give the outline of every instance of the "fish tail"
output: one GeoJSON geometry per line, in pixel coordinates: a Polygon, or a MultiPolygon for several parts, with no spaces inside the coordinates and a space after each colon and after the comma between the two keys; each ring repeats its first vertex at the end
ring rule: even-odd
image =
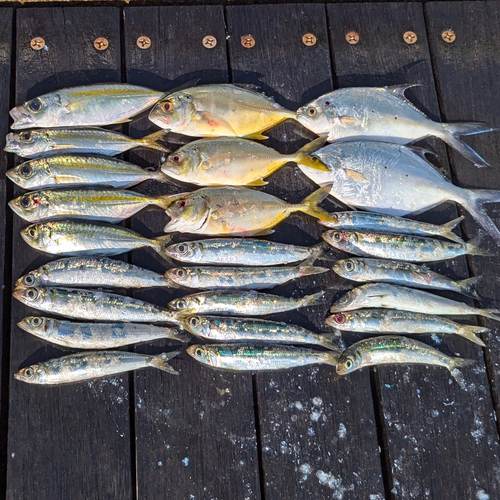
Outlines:
{"type": "Polygon", "coordinates": [[[498,321],[500,321],[500,310],[496,309],[485,309],[473,308],[476,314],[498,321]]]}
{"type": "Polygon", "coordinates": [[[460,243],[464,243],[462,239],[452,231],[455,228],[462,222],[465,217],[461,216],[452,220],[445,224],[441,225],[440,235],[455,242],[460,243]]]}
{"type": "Polygon", "coordinates": [[[462,190],[465,191],[458,201],[467,209],[475,220],[500,244],[500,231],[489,216],[483,206],[486,203],[496,203],[500,202],[500,190],[495,190],[480,189],[476,190],[462,190]]]}
{"type": "Polygon", "coordinates": [[[175,334],[171,337],[175,340],[179,341],[183,343],[187,343],[191,340],[192,336],[187,332],[183,330],[174,330],[175,334]]]}
{"type": "Polygon", "coordinates": [[[162,145],[156,142],[166,134],[165,130],[161,130],[154,133],[148,135],[138,140],[143,146],[160,151],[168,153],[171,151],[162,145]]]}
{"type": "Polygon", "coordinates": [[[294,162],[311,168],[316,170],[323,171],[331,171],[319,158],[311,154],[319,149],[324,145],[326,141],[326,137],[320,137],[310,142],[297,151],[292,157],[294,162]]]}
{"type": "Polygon", "coordinates": [[[174,202],[180,198],[181,198],[187,193],[181,193],[183,194],[176,193],[178,194],[174,194],[159,196],[155,199],[155,204],[165,210],[174,202]]]}
{"type": "Polygon", "coordinates": [[[171,257],[166,253],[165,249],[172,239],[172,235],[168,234],[156,238],[151,240],[152,244],[151,245],[154,250],[164,258],[171,263],[171,257]]]}
{"type": "Polygon", "coordinates": [[[169,182],[169,178],[168,177],[163,171],[159,170],[155,170],[155,171],[150,172],[150,179],[153,180],[160,182],[165,182],[163,183],[169,182]]]}
{"type": "MultiPolygon", "coordinates": [[[[319,345],[320,345],[333,351],[339,351],[338,343],[341,338],[338,331],[333,332],[323,333],[319,336],[319,345]]],[[[335,361],[335,365],[337,362],[338,354],[335,361]]]]}
{"type": "Polygon", "coordinates": [[[303,200],[301,204],[297,206],[297,209],[307,214],[319,219],[331,222],[335,222],[335,220],[324,210],[316,206],[329,195],[330,186],[324,186],[314,192],[303,200]]]}
{"type": "Polygon", "coordinates": [[[173,358],[181,353],[181,351],[175,351],[168,353],[162,353],[158,355],[150,357],[150,366],[154,367],[174,375],[179,375],[179,372],[173,369],[167,362],[169,360],[173,358]]]}
{"type": "Polygon", "coordinates": [[[450,363],[449,369],[450,373],[460,386],[462,389],[467,390],[464,377],[460,370],[458,368],[473,364],[476,361],[467,359],[459,358],[453,358],[450,363]]]}
{"type": "Polygon", "coordinates": [[[467,279],[459,280],[456,282],[458,286],[461,293],[475,299],[480,300],[483,298],[476,292],[475,288],[478,282],[482,277],[480,274],[479,276],[475,276],[467,279]]]}
{"type": "Polygon", "coordinates": [[[339,348],[332,345],[326,345],[325,347],[331,349],[330,351],[322,353],[322,355],[323,363],[329,365],[336,367],[341,354],[341,350],[339,348]]]}
{"type": "Polygon", "coordinates": [[[475,122],[465,122],[463,123],[456,123],[442,124],[445,133],[440,136],[447,144],[459,152],[463,156],[474,164],[478,168],[488,166],[490,165],[477,153],[468,145],[461,140],[459,136],[466,135],[473,135],[498,130],[494,127],[491,127],[485,123],[475,122]]]}
{"type": "Polygon", "coordinates": [[[302,277],[311,275],[320,274],[329,271],[329,269],[324,267],[313,266],[305,265],[299,265],[298,268],[299,273],[299,277],[302,277]]]}
{"type": "Polygon", "coordinates": [[[324,258],[324,254],[328,251],[330,247],[326,244],[323,242],[319,243],[313,247],[313,252],[307,259],[302,262],[302,265],[312,265],[315,261],[319,259],[324,260],[329,260],[329,258],[324,258]]]}
{"type": "Polygon", "coordinates": [[[482,339],[477,336],[477,334],[486,333],[490,331],[490,329],[484,327],[480,327],[475,325],[462,325],[461,323],[459,330],[457,331],[457,335],[461,336],[480,346],[485,347],[485,344],[482,339]]]}
{"type": "Polygon", "coordinates": [[[301,307],[305,307],[310,306],[319,305],[324,303],[325,292],[324,291],[320,291],[320,292],[313,294],[305,296],[304,297],[300,299],[300,303],[301,307]]]}

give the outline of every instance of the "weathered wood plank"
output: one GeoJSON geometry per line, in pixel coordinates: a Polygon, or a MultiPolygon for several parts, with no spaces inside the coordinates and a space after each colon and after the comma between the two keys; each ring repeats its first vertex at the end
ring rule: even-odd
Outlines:
{"type": "MultiPolygon", "coordinates": [[[[181,360],[173,360],[172,365],[181,370],[181,376],[177,377],[151,372],[138,373],[135,377],[136,415],[136,452],[137,486],[142,498],[165,498],[165,491],[171,491],[174,498],[228,498],[240,500],[260,498],[258,465],[251,376],[216,372],[198,364],[184,353],[181,360]]],[[[222,83],[228,80],[223,10],[220,6],[197,6],[193,7],[125,8],[125,37],[127,82],[146,84],[159,89],[166,90],[196,78],[201,78],[200,83],[222,83]],[[136,41],[143,34],[152,40],[150,49],[144,50],[137,48],[136,41]],[[218,39],[214,49],[206,49],[201,42],[207,34],[218,39]]],[[[145,211],[132,219],[132,228],[149,236],[161,234],[168,219],[162,210],[145,211]]],[[[150,251],[137,251],[132,254],[133,263],[164,273],[166,262],[150,251]]],[[[174,297],[170,291],[151,290],[133,294],[138,297],[163,305],[174,297]]],[[[141,151],[130,154],[133,162],[159,165],[161,154],[141,151]]],[[[161,185],[149,182],[138,187],[142,192],[164,194],[174,192],[179,189],[169,184],[161,185]]],[[[172,348],[176,347],[173,342],[157,342],[137,347],[140,352],[157,352],[166,345],[172,348]]],[[[130,131],[132,135],[142,135],[152,125],[145,120],[133,124],[130,131]]],[[[177,235],[175,241],[182,241],[187,236],[177,235]]]]}
{"type": "MultiPolygon", "coordinates": [[[[383,487],[370,384],[368,373],[356,374],[351,378],[339,378],[332,367],[315,367],[256,375],[265,495],[266,499],[291,498],[355,498],[383,498],[383,487]]],[[[238,83],[257,84],[268,95],[274,96],[277,102],[293,109],[332,88],[325,10],[323,5],[250,6],[227,7],[230,64],[233,80],[238,83]],[[312,32],[317,38],[316,46],[303,45],[302,36],[312,32]],[[242,47],[241,36],[252,35],[256,41],[253,48],[242,47]]],[[[324,306],[310,308],[283,315],[283,319],[320,331],[327,331],[324,322],[328,305],[335,291],[336,281],[331,272],[281,287],[275,291],[286,295],[310,293],[322,289],[334,288],[324,306]]],[[[315,189],[315,185],[291,164],[271,176],[265,190],[291,202],[298,202],[315,189]]],[[[302,215],[296,215],[279,225],[272,239],[290,243],[310,245],[318,241],[321,232],[315,220],[302,215]]],[[[293,151],[305,142],[294,132],[301,127],[294,123],[286,123],[269,132],[272,138],[265,143],[283,152],[293,151]]]]}
{"type": "MultiPolygon", "coordinates": [[[[482,351],[478,346],[460,339],[438,340],[433,344],[444,352],[477,360],[477,365],[463,370],[469,390],[464,392],[445,370],[425,367],[382,367],[377,370],[391,473],[389,483],[395,498],[473,498],[482,487],[490,493],[497,490],[490,471],[498,465],[496,429],[482,351]],[[453,464],[456,474],[449,475],[449,464],[453,464]]],[[[433,78],[422,6],[414,3],[394,4],[333,5],[328,6],[335,65],[339,86],[358,86],[391,85],[405,83],[423,83],[426,87],[411,90],[410,98],[432,118],[439,119],[439,112],[433,78]],[[351,30],[358,32],[361,39],[357,45],[349,45],[344,36],[351,30]],[[406,44],[402,34],[413,30],[419,39],[415,44],[406,44]]],[[[445,223],[456,215],[456,210],[448,205],[422,215],[421,219],[445,223]]],[[[465,277],[467,272],[465,258],[434,267],[447,275],[465,277]]],[[[433,140],[432,147],[439,155],[438,164],[444,171],[448,170],[445,147],[433,140]]],[[[468,119],[473,117],[464,114],[464,97],[454,93],[453,98],[461,103],[461,115],[453,118],[468,119]]]]}
{"type": "MultiPolygon", "coordinates": [[[[50,499],[61,498],[132,498],[128,376],[118,376],[91,382],[58,387],[46,387],[24,384],[12,378],[12,374],[22,366],[61,355],[62,351],[20,330],[15,324],[25,315],[34,314],[32,310],[16,302],[12,308],[11,363],[8,458],[7,498],[13,500],[24,498],[50,499]]],[[[60,8],[22,9],[17,12],[16,103],[59,88],[75,85],[120,80],[120,10],[114,7],[75,8],[60,8]],[[46,50],[36,51],[30,48],[30,39],[39,35],[46,41],[46,50]],[[109,39],[109,48],[101,52],[94,49],[93,41],[100,36],[109,39]]],[[[14,221],[12,270],[14,280],[27,270],[34,268],[51,259],[31,249],[20,239],[19,230],[27,224],[16,217],[14,221]]],[[[15,195],[19,195],[21,190],[15,188],[15,195]]]]}

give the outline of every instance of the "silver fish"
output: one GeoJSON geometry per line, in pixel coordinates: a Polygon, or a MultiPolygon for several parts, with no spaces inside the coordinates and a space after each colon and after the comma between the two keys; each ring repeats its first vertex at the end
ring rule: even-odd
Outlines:
{"type": "Polygon", "coordinates": [[[166,362],[182,352],[178,351],[153,355],[142,354],[123,351],[99,351],[97,352],[84,352],[50,360],[29,366],[18,371],[14,376],[18,380],[28,383],[45,385],[70,383],[122,373],[147,367],[153,367],[175,375],[179,374],[166,362]]]}
{"type": "Polygon", "coordinates": [[[401,336],[381,336],[360,341],[352,345],[343,352],[338,361],[337,370],[338,375],[345,375],[361,368],[377,365],[398,364],[423,364],[446,367],[462,388],[465,388],[465,382],[462,374],[457,368],[471,364],[471,360],[450,357],[423,343],[401,336]]]}
{"type": "Polygon", "coordinates": [[[336,366],[340,351],[329,351],[321,352],[305,348],[282,346],[260,346],[252,344],[245,344],[237,343],[233,344],[193,345],[186,350],[188,354],[201,363],[219,369],[234,371],[272,371],[316,364],[324,364],[336,366]]]}
{"type": "Polygon", "coordinates": [[[153,304],[129,297],[116,294],[84,289],[79,289],[44,287],[16,287],[13,293],[14,297],[25,305],[45,312],[57,314],[66,317],[75,319],[119,322],[132,322],[151,323],[162,322],[174,324],[179,324],[179,320],[174,313],[153,304]]]}
{"type": "Polygon", "coordinates": [[[182,342],[188,342],[191,336],[172,328],[152,325],[125,323],[80,323],[58,320],[53,318],[33,316],[22,318],[18,325],[22,330],[55,344],[71,348],[82,349],[108,349],[138,343],[168,338],[182,342]]]}
{"type": "Polygon", "coordinates": [[[351,290],[345,294],[331,307],[330,311],[334,313],[363,308],[386,308],[440,315],[479,315],[500,321],[499,310],[489,310],[472,307],[464,303],[455,301],[420,290],[413,289],[401,286],[381,283],[370,283],[351,290]]]}
{"type": "Polygon", "coordinates": [[[474,287],[480,278],[480,276],[459,280],[454,280],[430,270],[424,266],[419,266],[411,263],[388,260],[360,258],[349,258],[351,259],[339,260],[333,266],[333,270],[339,275],[344,278],[360,282],[382,282],[408,286],[418,288],[424,288],[454,291],[479,300],[481,299],[474,287]]]}
{"type": "Polygon", "coordinates": [[[403,84],[389,87],[376,87],[344,88],[326,94],[297,110],[297,120],[303,125],[319,135],[327,136],[329,142],[341,139],[357,140],[363,138],[405,144],[417,141],[429,136],[438,137],[480,168],[489,165],[472,148],[460,140],[460,136],[477,134],[497,130],[483,123],[468,122],[464,123],[441,123],[430,120],[407,99],[404,94],[407,89],[418,85],[403,84]]]}
{"type": "Polygon", "coordinates": [[[366,333],[389,333],[422,334],[433,333],[458,335],[469,340],[478,345],[485,347],[484,342],[476,335],[489,332],[488,328],[472,325],[460,324],[441,316],[431,315],[406,311],[401,311],[389,309],[360,309],[352,311],[341,312],[328,317],[325,321],[328,325],[339,330],[366,333]]]}

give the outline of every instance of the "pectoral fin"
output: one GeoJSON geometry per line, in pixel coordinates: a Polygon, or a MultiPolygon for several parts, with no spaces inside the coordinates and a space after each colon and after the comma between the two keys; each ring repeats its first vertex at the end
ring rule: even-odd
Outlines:
{"type": "Polygon", "coordinates": [[[196,115],[198,119],[204,122],[209,126],[213,128],[215,133],[218,135],[236,136],[238,135],[228,122],[223,118],[207,111],[197,111],[196,115]]]}
{"type": "Polygon", "coordinates": [[[367,181],[366,177],[362,174],[356,171],[349,169],[344,169],[344,170],[348,176],[349,175],[352,179],[356,181],[365,182],[367,181]]]}
{"type": "Polygon", "coordinates": [[[264,140],[269,138],[260,132],[256,132],[254,133],[243,136],[243,137],[247,139],[260,140],[264,140]]]}
{"type": "Polygon", "coordinates": [[[342,124],[342,125],[347,126],[354,126],[359,124],[359,120],[353,117],[349,116],[342,116],[338,118],[342,124]]]}

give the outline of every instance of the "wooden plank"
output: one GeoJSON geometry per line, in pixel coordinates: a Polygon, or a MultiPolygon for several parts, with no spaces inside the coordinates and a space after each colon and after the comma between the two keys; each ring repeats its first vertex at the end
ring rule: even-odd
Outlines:
{"type": "MultiPolygon", "coordinates": [[[[11,366],[9,421],[7,498],[13,500],[24,498],[50,499],[61,498],[132,498],[131,455],[130,451],[129,392],[127,375],[59,387],[44,387],[25,384],[13,379],[12,375],[19,367],[63,354],[60,350],[20,330],[15,323],[34,311],[15,301],[12,308],[11,366]]],[[[120,81],[120,10],[114,7],[74,8],[59,8],[22,9],[17,11],[16,104],[38,95],[67,86],[103,82],[120,81]],[[30,39],[40,35],[46,42],[46,50],[36,51],[30,48],[30,39]],[[93,43],[96,38],[101,36],[109,39],[109,49],[100,52],[95,49],[93,43]]],[[[27,224],[16,217],[14,221],[12,270],[14,279],[49,260],[48,256],[35,252],[20,239],[19,230],[27,224]]],[[[15,196],[20,195],[20,189],[15,189],[15,196]]]]}
{"type": "MultiPolygon", "coordinates": [[[[175,492],[174,498],[198,499],[227,498],[242,500],[260,498],[257,451],[251,376],[216,372],[198,364],[184,353],[181,359],[174,360],[172,364],[181,370],[181,376],[176,377],[150,372],[138,373],[135,377],[136,411],[136,462],[138,491],[142,498],[165,498],[165,491],[175,492]]],[[[195,6],[189,7],[125,8],[125,37],[127,80],[132,83],[144,83],[159,89],[166,90],[195,78],[201,78],[200,83],[222,83],[228,80],[223,10],[221,6],[195,6]],[[148,50],[139,49],[135,41],[142,35],[148,36],[152,43],[148,50]],[[201,42],[207,34],[218,39],[214,49],[206,49],[201,42]]],[[[149,236],[161,234],[168,219],[160,209],[141,213],[132,219],[132,228],[149,236]]],[[[133,263],[160,272],[165,272],[165,262],[151,251],[137,251],[132,254],[133,263]]],[[[172,292],[161,290],[135,292],[135,296],[163,305],[173,298],[172,292]]],[[[160,194],[170,193],[179,190],[171,185],[148,182],[138,187],[141,192],[160,194]]],[[[139,151],[130,155],[132,160],[138,163],[159,165],[161,154],[139,151]]],[[[157,352],[163,346],[179,347],[175,342],[157,342],[136,347],[139,352],[157,352]]],[[[145,119],[132,124],[131,135],[141,135],[152,126],[145,119]]],[[[187,236],[175,235],[175,241],[182,241],[187,236]]]]}
{"type": "MultiPolygon", "coordinates": [[[[351,378],[339,378],[332,367],[315,367],[257,375],[256,379],[265,499],[298,498],[355,498],[383,498],[383,487],[370,384],[368,373],[357,373],[351,378]]],[[[230,65],[234,82],[258,85],[267,95],[274,96],[277,102],[293,110],[332,88],[325,10],[321,4],[227,7],[230,65]],[[312,32],[317,38],[317,44],[310,47],[303,45],[302,36],[312,32]],[[246,49],[241,43],[241,36],[254,36],[256,46],[246,49]]],[[[324,321],[328,306],[337,286],[332,272],[277,288],[276,292],[286,295],[310,293],[320,288],[328,290],[329,300],[322,306],[305,309],[282,315],[281,319],[303,325],[318,331],[328,331],[324,321]]],[[[290,202],[298,202],[316,187],[291,164],[272,175],[265,190],[290,202]]],[[[320,240],[319,224],[302,214],[293,216],[279,226],[270,239],[291,243],[311,245],[320,240]]],[[[268,133],[273,138],[265,143],[283,152],[293,151],[306,142],[296,131],[301,127],[294,123],[285,123],[268,133]]]]}
{"type": "MultiPolygon", "coordinates": [[[[391,475],[388,480],[392,495],[397,498],[475,498],[483,487],[491,496],[496,489],[491,471],[498,466],[498,446],[492,405],[482,351],[478,346],[460,339],[432,340],[427,340],[446,353],[477,360],[477,365],[463,370],[469,390],[464,392],[451,378],[445,370],[418,366],[408,368],[382,367],[377,370],[391,475]],[[455,474],[449,474],[449,464],[453,464],[455,474]]],[[[394,4],[333,5],[328,6],[335,65],[339,86],[358,86],[391,85],[405,83],[423,83],[425,87],[413,90],[409,97],[432,118],[440,119],[433,78],[422,6],[414,3],[394,4]],[[351,30],[358,32],[361,39],[357,45],[349,45],[344,36],[351,30]],[[406,44],[402,34],[412,30],[418,37],[416,44],[406,44]]],[[[447,275],[465,277],[467,273],[465,258],[434,267],[447,275]]],[[[457,211],[451,206],[444,206],[423,215],[424,220],[443,222],[454,217],[457,211]]],[[[432,140],[431,147],[439,154],[438,165],[444,171],[448,170],[444,145],[432,140]]],[[[473,118],[463,112],[464,97],[454,97],[461,106],[461,119],[473,118]]],[[[461,64],[457,72],[469,70],[461,64]]],[[[469,18],[465,16],[463,21],[469,23],[469,18]]]]}

